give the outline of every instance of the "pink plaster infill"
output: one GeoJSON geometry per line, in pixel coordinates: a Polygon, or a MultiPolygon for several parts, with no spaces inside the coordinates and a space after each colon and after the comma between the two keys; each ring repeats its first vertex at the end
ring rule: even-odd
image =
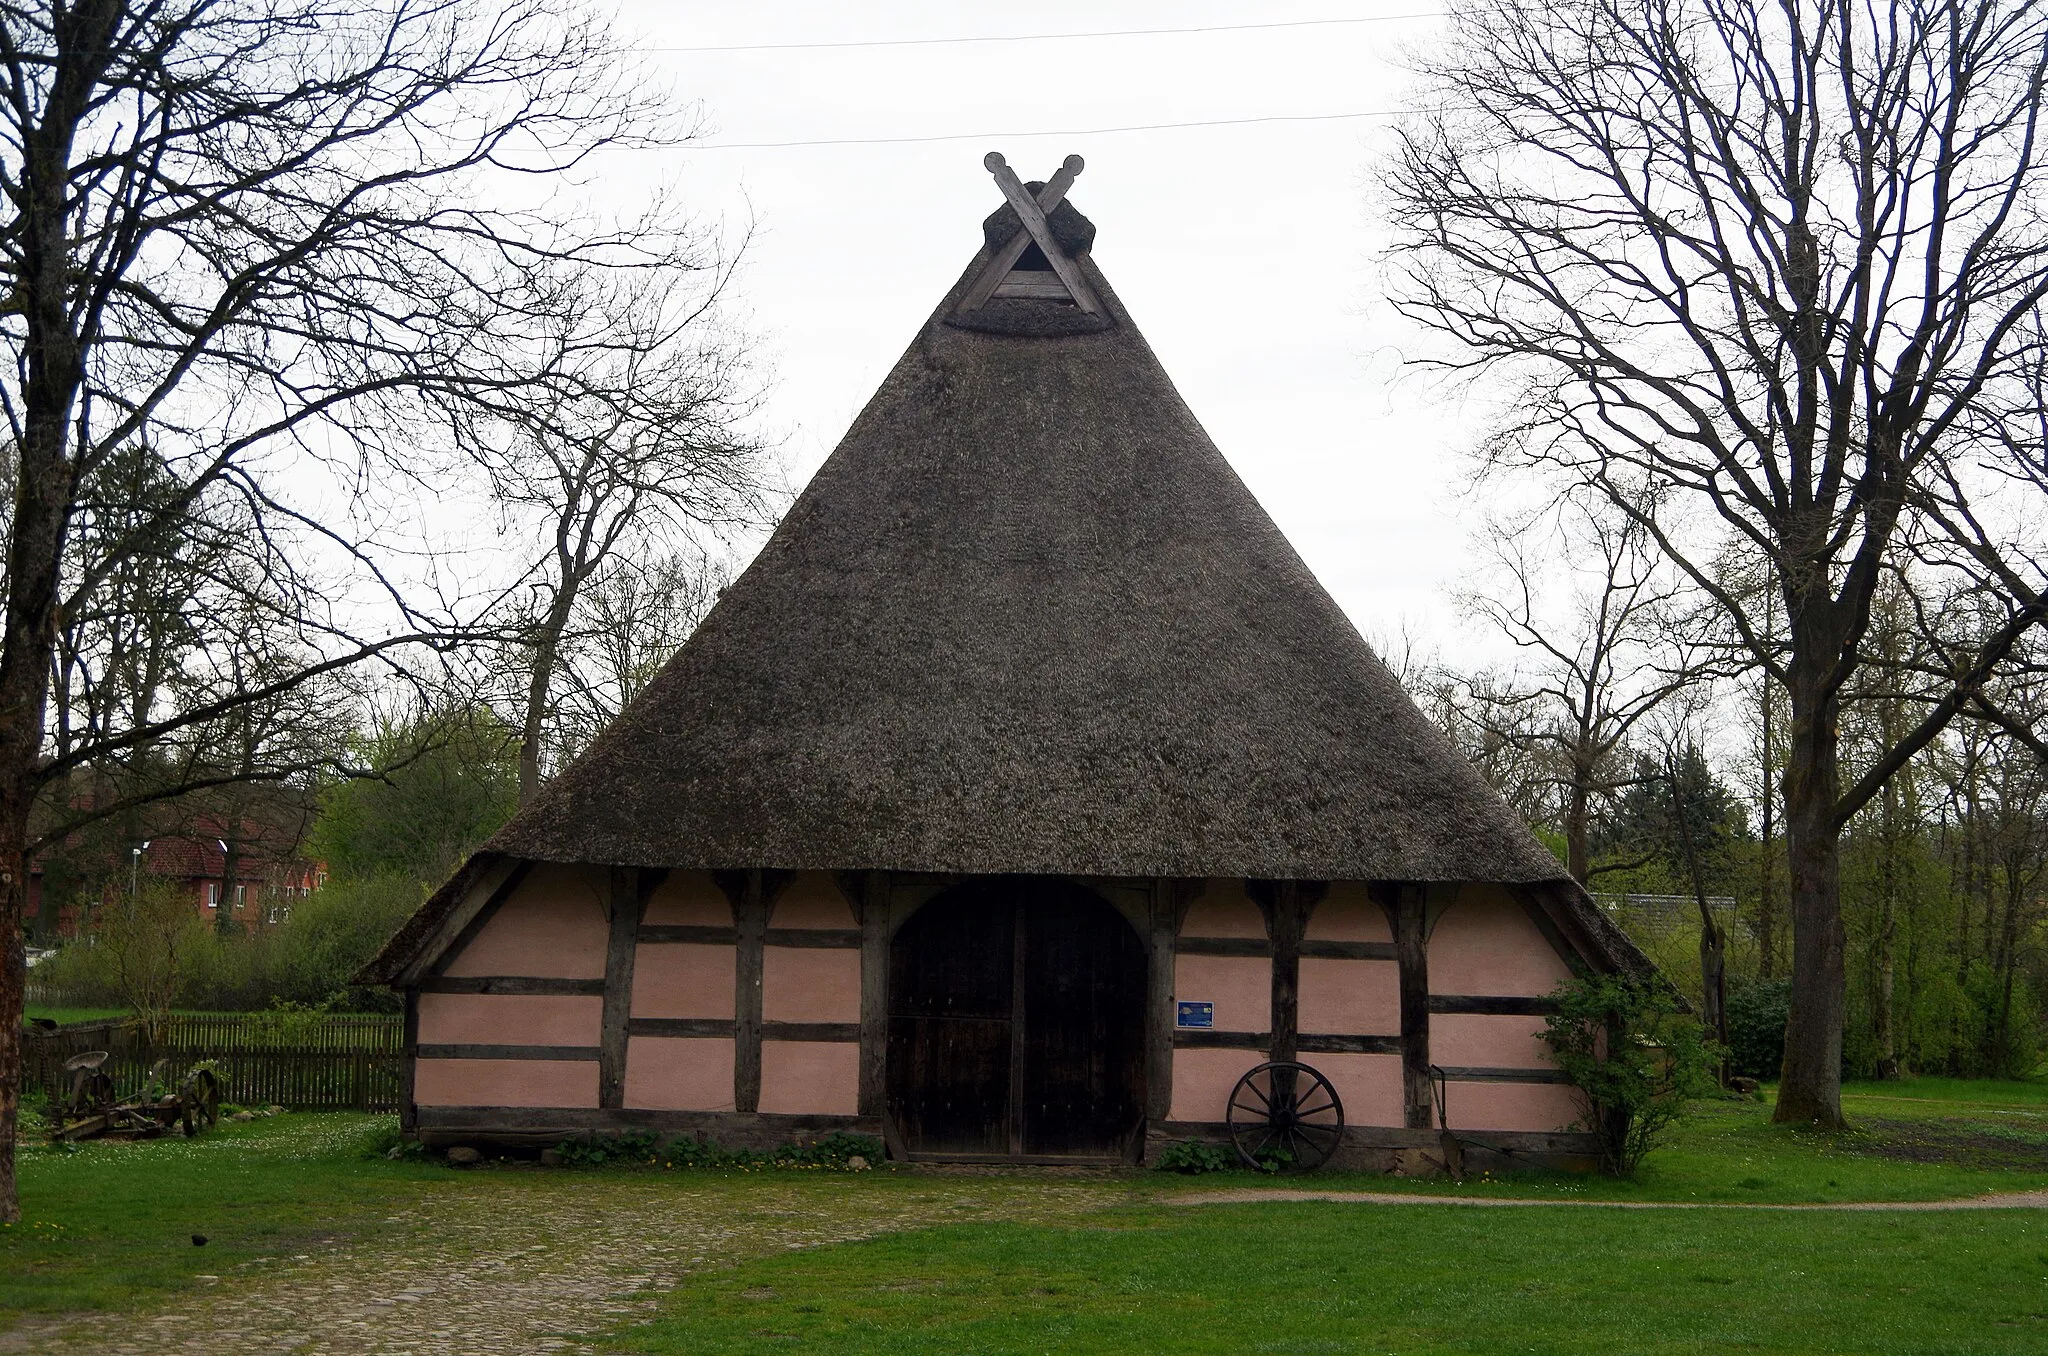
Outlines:
{"type": "Polygon", "coordinates": [[[1384,909],[1370,897],[1367,886],[1361,882],[1334,882],[1311,914],[1305,937],[1313,941],[1350,941],[1391,943],[1392,936],[1384,909]]]}
{"type": "Polygon", "coordinates": [[[444,973],[451,976],[501,976],[600,979],[604,976],[608,923],[599,891],[590,874],[577,868],[536,863],[516,890],[461,952],[453,958],[444,973]]]}
{"type": "Polygon", "coordinates": [[[733,1019],[736,1013],[735,989],[736,975],[735,947],[726,945],[648,942],[636,947],[630,1011],[631,1017],[733,1019]]]}
{"type": "Polygon", "coordinates": [[[1190,907],[1181,928],[1181,936],[1196,937],[1266,939],[1267,933],[1263,915],[1246,894],[1244,881],[1236,878],[1212,878],[1206,882],[1204,893],[1190,907]]]}
{"type": "Polygon", "coordinates": [[[673,871],[666,876],[649,900],[643,919],[646,925],[731,927],[734,923],[728,898],[708,871],[673,871]]]}
{"type": "Polygon", "coordinates": [[[1298,1029],[1303,1032],[1355,1035],[1398,1035],[1400,1030],[1398,966],[1390,960],[1361,960],[1303,957],[1299,963],[1298,1000],[1298,1029]]]}
{"type": "Polygon", "coordinates": [[[1232,1089],[1245,1072],[1266,1060],[1263,1051],[1190,1048],[1173,1051],[1173,1092],[1168,1119],[1178,1121],[1221,1122],[1227,1118],[1227,1102],[1232,1089]]]}
{"type": "Polygon", "coordinates": [[[852,909],[830,873],[819,871],[799,872],[777,897],[769,923],[772,928],[810,929],[851,929],[858,926],[852,909]]]}
{"type": "Polygon", "coordinates": [[[1231,957],[1185,954],[1175,957],[1175,1000],[1212,1002],[1214,1029],[1222,1031],[1259,1032],[1271,1029],[1271,960],[1261,957],[1231,957]]]}
{"type": "Polygon", "coordinates": [[[1432,1062],[1446,1066],[1552,1069],[1554,1063],[1548,1046],[1540,1038],[1546,1026],[1542,1017],[1464,1014],[1434,1014],[1430,1020],[1430,1050],[1432,1062]]]}
{"type": "Polygon", "coordinates": [[[1508,996],[1546,995],[1572,975],[1567,965],[1518,904],[1499,886],[1465,886],[1458,901],[1441,914],[1428,942],[1428,971],[1430,991],[1437,994],[1508,996]]]}
{"type": "Polygon", "coordinates": [[[816,1042],[764,1041],[762,1047],[762,1078],[758,1110],[767,1113],[824,1115],[854,1115],[858,1109],[859,1045],[852,1042],[816,1042]]]}
{"type": "Polygon", "coordinates": [[[1303,1058],[1328,1078],[1337,1091],[1347,1125],[1399,1127],[1405,1124],[1401,1058],[1397,1055],[1342,1053],[1317,1053],[1303,1058]]]}
{"type": "Polygon", "coordinates": [[[1583,1116],[1570,1086],[1558,1084],[1447,1082],[1446,1093],[1449,1126],[1456,1131],[1519,1131],[1550,1132],[1568,1129],[1583,1116]]]}
{"type": "Polygon", "coordinates": [[[469,1059],[421,1059],[415,1063],[414,1100],[421,1106],[453,1106],[591,1108],[597,1107],[599,1066],[595,1060],[568,1061],[469,1059]]]}
{"type": "Polygon", "coordinates": [[[858,950],[835,948],[802,948],[767,946],[763,956],[763,1019],[772,1022],[815,1022],[852,1023],[860,1021],[861,956],[858,950]]]}
{"type": "Polygon", "coordinates": [[[734,1110],[734,1042],[729,1039],[630,1037],[623,1100],[626,1108],[726,1111],[734,1110]]]}
{"type": "Polygon", "coordinates": [[[418,1042],[425,1044],[490,1044],[595,1046],[600,1043],[603,999],[597,996],[470,995],[427,993],[418,997],[418,1042]]]}

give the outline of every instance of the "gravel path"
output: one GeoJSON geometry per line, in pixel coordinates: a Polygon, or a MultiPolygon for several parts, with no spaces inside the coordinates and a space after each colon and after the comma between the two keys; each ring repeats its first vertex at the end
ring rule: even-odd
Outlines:
{"type": "Polygon", "coordinates": [[[790,1183],[559,1173],[479,1172],[461,1192],[439,1193],[373,1240],[338,1243],[328,1252],[267,1259],[209,1281],[152,1314],[96,1318],[55,1330],[16,1332],[17,1350],[121,1356],[230,1351],[475,1356],[585,1349],[573,1340],[652,1309],[683,1274],[733,1265],[746,1258],[932,1224],[994,1218],[1052,1220],[1111,1204],[1127,1194],[1110,1181],[995,1179],[790,1183]]]}
{"type": "Polygon", "coordinates": [[[1662,1202],[1469,1197],[1444,1195],[1239,1188],[1212,1192],[1179,1194],[1160,1198],[1161,1204],[1185,1206],[1290,1201],[1317,1201],[1393,1205],[1454,1205],[1484,1207],[1557,1207],[1662,1210],[1673,1209],[1799,1211],[1951,1211],[2018,1208],[2031,1209],[2048,1208],[2048,1191],[1993,1194],[1972,1198],[1922,1201],[1784,1204],[1725,1202],[1662,1202]]]}

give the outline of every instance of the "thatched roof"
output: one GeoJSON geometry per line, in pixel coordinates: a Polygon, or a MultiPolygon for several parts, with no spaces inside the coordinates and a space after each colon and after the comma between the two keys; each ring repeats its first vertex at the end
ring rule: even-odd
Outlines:
{"type": "MultiPolygon", "coordinates": [[[[1061,302],[994,299],[965,326],[953,322],[957,299],[993,247],[985,243],[760,552],[642,697],[486,846],[520,859],[640,866],[1557,883],[1563,868],[1411,701],[1212,444],[1090,257],[1079,258],[1109,321],[1095,332],[1060,333],[1061,302]]],[[[431,927],[424,916],[386,952],[393,960],[431,927]]],[[[1080,228],[1061,209],[1062,245],[1080,228]]]]}

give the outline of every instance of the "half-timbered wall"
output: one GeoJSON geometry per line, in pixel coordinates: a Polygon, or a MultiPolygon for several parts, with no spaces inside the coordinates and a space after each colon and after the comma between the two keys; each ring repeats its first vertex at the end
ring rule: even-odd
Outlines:
{"type": "Polygon", "coordinates": [[[1468,885],[1435,920],[1428,941],[1431,1061],[1446,1074],[1445,1095],[1449,1123],[1453,1129],[1549,1131],[1571,1125],[1581,1114],[1541,1038],[1545,1023],[1543,998],[1572,976],[1570,968],[1524,907],[1502,886],[1468,885]]]}
{"type": "MultiPolygon", "coordinates": [[[[414,992],[411,1102],[422,1111],[468,1108],[575,1112],[574,1125],[734,1113],[756,1124],[881,1124],[889,937],[949,878],[797,872],[661,872],[532,864],[507,880],[414,992]]],[[[1350,1125],[1397,1148],[1437,1125],[1429,1070],[1443,1072],[1452,1130],[1544,1134],[1566,1129],[1579,1114],[1540,1040],[1546,996],[1571,974],[1560,936],[1508,887],[1212,881],[1090,882],[1151,942],[1146,1077],[1153,1133],[1177,1134],[1224,1121],[1229,1092],[1244,1071],[1269,1059],[1299,1058],[1336,1084],[1350,1125]],[[1183,1000],[1213,1004],[1212,1027],[1177,1027],[1176,1006],[1183,1000]]]]}
{"type": "Polygon", "coordinates": [[[417,995],[413,1100],[418,1106],[599,1107],[599,1061],[608,923],[600,872],[543,864],[532,867],[471,935],[458,941],[439,977],[417,995]]]}

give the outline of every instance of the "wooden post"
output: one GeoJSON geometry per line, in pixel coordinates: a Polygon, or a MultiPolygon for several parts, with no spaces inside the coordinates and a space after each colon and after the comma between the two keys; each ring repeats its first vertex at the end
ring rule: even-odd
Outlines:
{"type": "Polygon", "coordinates": [[[1298,881],[1280,881],[1268,913],[1268,929],[1272,947],[1270,1024],[1271,1030],[1270,1060],[1277,1062],[1294,1062],[1298,1051],[1300,949],[1306,923],[1303,889],[1298,881]]]}
{"type": "Polygon", "coordinates": [[[417,1129],[417,1110],[415,1102],[416,1054],[418,1039],[418,1013],[419,989],[411,986],[404,995],[402,1049],[401,1055],[399,1107],[402,1134],[411,1134],[417,1129]]]}
{"type": "Polygon", "coordinates": [[[763,975],[768,906],[761,869],[747,871],[743,890],[735,908],[737,947],[736,962],[734,1096],[735,1110],[744,1114],[758,1111],[762,1069],[763,975]]]}
{"type": "Polygon", "coordinates": [[[600,1045],[599,1095],[601,1109],[622,1108],[628,1049],[628,1033],[638,932],[646,903],[639,870],[631,868],[611,868],[608,873],[607,906],[609,921],[600,1045]]]}
{"type": "Polygon", "coordinates": [[[1164,1123],[1169,1117],[1172,1101],[1173,1038],[1176,1026],[1175,987],[1176,948],[1180,926],[1193,897],[1194,883],[1160,877],[1154,885],[1149,927],[1148,996],[1145,1038],[1146,1117],[1153,1127],[1164,1123]]]}
{"type": "Polygon", "coordinates": [[[860,1001],[860,1043],[857,1112],[863,1116],[882,1116],[886,1110],[886,1055],[888,1035],[887,995],[891,918],[888,875],[880,871],[865,874],[860,890],[861,958],[860,1001]]]}
{"type": "Polygon", "coordinates": [[[1430,1073],[1429,1004],[1426,897],[1423,886],[1412,884],[1388,884],[1376,890],[1389,917],[1398,965],[1405,1122],[1406,1127],[1428,1129],[1433,1120],[1433,1099],[1430,1073]]]}

